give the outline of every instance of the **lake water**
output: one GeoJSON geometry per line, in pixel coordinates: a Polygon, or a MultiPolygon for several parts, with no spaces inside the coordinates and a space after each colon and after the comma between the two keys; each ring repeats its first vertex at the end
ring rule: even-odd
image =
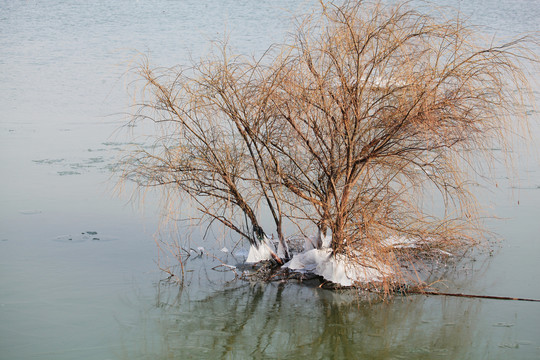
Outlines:
{"type": "MultiPolygon", "coordinates": [[[[0,297],[0,359],[121,359],[258,358],[489,359],[540,359],[540,304],[526,302],[415,296],[384,302],[360,301],[350,294],[321,290],[314,284],[249,284],[241,281],[229,282],[233,274],[219,271],[219,262],[207,256],[192,257],[186,265],[186,288],[159,281],[164,277],[157,267],[158,253],[154,238],[159,225],[159,201],[150,195],[143,208],[132,205],[127,195],[114,196],[110,167],[119,150],[126,147],[125,139],[115,135],[131,102],[127,87],[132,78],[128,73],[144,52],[155,66],[175,65],[203,55],[209,50],[209,41],[230,35],[230,43],[242,53],[259,55],[291,29],[290,15],[315,7],[318,1],[240,1],[162,0],[76,1],[0,0],[0,297]]],[[[479,190],[479,196],[501,220],[488,222],[502,240],[492,257],[469,262],[455,271],[448,271],[448,291],[540,299],[540,166],[533,148],[528,157],[518,154],[517,185],[501,175],[496,190],[479,190]]],[[[486,31],[501,37],[539,30],[540,2],[533,0],[453,1],[453,5],[474,23],[486,26],[486,31]]],[[[232,264],[235,259],[220,252],[221,244],[208,243],[207,249],[232,264]]],[[[538,112],[530,111],[533,136],[539,141],[538,112]]],[[[535,84],[537,99],[540,88],[535,84]]]]}

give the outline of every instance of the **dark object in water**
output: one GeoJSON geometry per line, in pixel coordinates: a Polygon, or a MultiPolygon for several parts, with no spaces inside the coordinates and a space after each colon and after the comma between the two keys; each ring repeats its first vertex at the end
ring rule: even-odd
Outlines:
{"type": "Polygon", "coordinates": [[[471,294],[453,293],[446,293],[434,291],[427,291],[420,289],[411,289],[405,292],[407,294],[430,295],[436,295],[449,296],[458,297],[477,298],[503,300],[527,301],[532,302],[540,302],[540,299],[521,298],[513,297],[496,296],[486,295],[475,295],[471,294]]]}

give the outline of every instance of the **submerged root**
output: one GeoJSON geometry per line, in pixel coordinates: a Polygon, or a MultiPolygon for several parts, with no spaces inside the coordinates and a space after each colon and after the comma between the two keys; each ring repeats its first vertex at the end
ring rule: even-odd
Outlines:
{"type": "Polygon", "coordinates": [[[243,279],[254,282],[274,282],[279,281],[284,282],[294,280],[301,282],[317,279],[325,280],[321,276],[308,272],[297,272],[282,266],[273,260],[266,260],[253,265],[252,270],[244,273],[243,279]]]}

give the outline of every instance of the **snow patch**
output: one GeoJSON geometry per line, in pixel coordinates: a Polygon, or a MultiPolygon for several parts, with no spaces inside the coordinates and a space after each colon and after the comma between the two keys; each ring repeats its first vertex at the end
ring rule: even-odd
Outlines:
{"type": "MultiPolygon", "coordinates": [[[[290,261],[282,266],[298,272],[309,272],[323,277],[324,279],[343,286],[349,286],[374,282],[379,282],[393,275],[395,271],[388,265],[378,261],[361,251],[353,251],[349,256],[332,254],[331,246],[332,238],[331,234],[324,235],[320,230],[318,235],[303,237],[303,252],[295,254],[290,261]]],[[[265,236],[263,241],[258,245],[251,245],[246,261],[248,264],[271,259],[275,253],[275,246],[272,240],[265,236]]],[[[403,236],[390,236],[381,242],[384,247],[393,248],[418,248],[434,240],[430,238],[425,239],[403,236]]],[[[284,259],[283,248],[278,245],[278,256],[284,259]]],[[[439,250],[442,254],[451,256],[452,254],[439,250]]]]}
{"type": "Polygon", "coordinates": [[[332,236],[330,234],[324,235],[321,232],[320,235],[322,246],[323,250],[325,248],[330,248],[332,240],[332,236]]]}
{"type": "Polygon", "coordinates": [[[382,241],[382,245],[386,247],[401,248],[418,248],[423,245],[435,243],[435,239],[431,238],[418,238],[402,236],[391,236],[386,239],[382,241]]]}
{"type": "Polygon", "coordinates": [[[332,256],[331,250],[327,248],[325,249],[314,249],[295,255],[292,260],[285,264],[284,267],[301,272],[311,272],[322,277],[327,280],[345,286],[351,286],[355,283],[365,283],[379,281],[393,273],[390,267],[379,264],[371,264],[367,263],[361,264],[355,261],[348,260],[345,256],[341,255],[332,256]]]}
{"type": "Polygon", "coordinates": [[[276,254],[275,253],[274,247],[271,241],[268,237],[264,236],[263,241],[259,244],[250,246],[249,252],[248,256],[246,260],[247,263],[255,263],[261,261],[268,260],[272,259],[272,254],[276,254]]]}
{"type": "Polygon", "coordinates": [[[453,254],[447,251],[440,249],[433,248],[435,244],[436,248],[436,240],[430,237],[426,238],[418,238],[402,236],[392,236],[382,241],[382,245],[388,248],[407,249],[413,249],[420,248],[423,246],[429,245],[432,249],[432,251],[437,252],[445,256],[453,256],[453,254]]]}
{"type": "Polygon", "coordinates": [[[404,248],[414,248],[418,247],[419,243],[419,240],[418,240],[404,236],[390,236],[390,237],[382,241],[382,243],[385,247],[404,248]]]}
{"type": "Polygon", "coordinates": [[[331,242],[332,242],[332,238],[331,234],[324,235],[320,229],[318,233],[315,237],[313,235],[306,237],[304,237],[304,246],[303,244],[304,251],[308,251],[314,249],[323,249],[330,248],[331,242]]]}
{"type": "Polygon", "coordinates": [[[318,236],[317,236],[309,235],[311,236],[304,237],[304,242],[303,246],[304,252],[319,248],[320,246],[319,240],[318,236]]]}
{"type": "Polygon", "coordinates": [[[278,241],[277,256],[281,259],[282,259],[288,258],[289,254],[288,256],[289,253],[290,255],[289,248],[286,242],[283,245],[281,241],[278,241]]]}

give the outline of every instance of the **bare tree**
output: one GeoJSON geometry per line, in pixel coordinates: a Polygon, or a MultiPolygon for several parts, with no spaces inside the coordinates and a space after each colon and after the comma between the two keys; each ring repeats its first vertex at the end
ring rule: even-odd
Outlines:
{"type": "MultiPolygon", "coordinates": [[[[225,44],[217,56],[199,62],[192,67],[156,72],[146,63],[140,67],[147,97],[139,106],[133,121],[151,120],[163,130],[152,150],[139,149],[123,161],[124,178],[135,180],[141,187],[160,186],[193,200],[201,214],[226,226],[257,246],[265,236],[258,217],[263,213],[271,214],[282,250],[287,248],[284,220],[302,229],[316,229],[320,238],[331,238],[331,252],[370,266],[381,264],[398,271],[402,260],[387,240],[398,236],[428,241],[430,246],[449,247],[472,243],[481,232],[476,203],[468,188],[481,161],[490,160],[492,147],[501,147],[507,153],[509,139],[524,115],[523,106],[530,100],[524,63],[536,65],[539,57],[526,46],[535,43],[533,38],[524,37],[499,45],[486,42],[458,18],[445,19],[420,13],[404,5],[387,6],[377,2],[347,1],[340,5],[321,3],[321,12],[300,18],[296,35],[287,44],[274,47],[260,60],[231,56],[225,44]],[[429,213],[424,206],[424,195],[433,193],[433,188],[439,193],[444,213],[429,213]]],[[[290,256],[286,251],[275,257],[279,261],[290,256]]]]}

